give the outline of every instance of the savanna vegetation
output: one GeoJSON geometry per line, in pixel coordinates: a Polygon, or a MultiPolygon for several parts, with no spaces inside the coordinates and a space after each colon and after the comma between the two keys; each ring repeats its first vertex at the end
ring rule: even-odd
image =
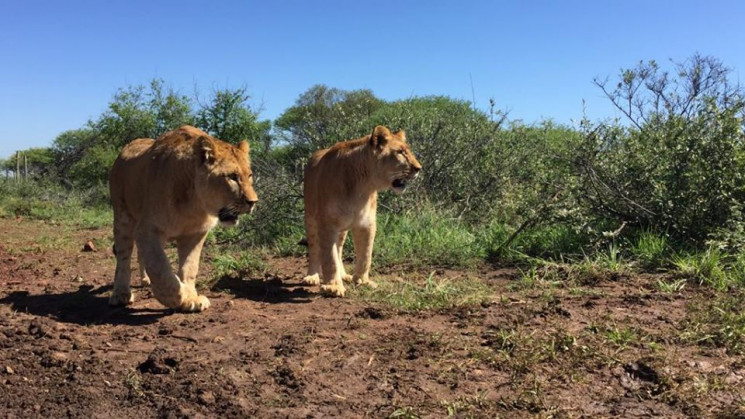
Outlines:
{"type": "MultiPolygon", "coordinates": [[[[20,183],[8,177],[1,179],[0,215],[58,219],[66,211],[85,214],[84,223],[108,222],[107,172],[119,149],[134,138],[153,137],[182,124],[193,124],[228,142],[250,139],[261,205],[238,229],[215,231],[214,242],[284,254],[304,252],[296,243],[302,236],[301,170],[311,152],[340,140],[366,135],[376,123],[407,131],[408,139],[426,169],[404,196],[382,195],[375,267],[381,269],[400,265],[470,267],[483,263],[534,265],[545,261],[581,263],[611,253],[626,264],[642,270],[676,269],[695,256],[717,253],[725,283],[742,283],[739,253],[745,242],[743,112],[745,108],[742,89],[729,80],[730,70],[715,58],[697,55],[664,69],[656,61],[642,62],[610,78],[594,82],[623,116],[599,121],[584,120],[572,128],[547,120],[531,124],[512,120],[493,103],[488,110],[475,109],[470,103],[442,96],[418,97],[392,101],[379,100],[370,90],[347,91],[321,85],[313,86],[274,121],[261,120],[245,88],[216,90],[207,97],[190,97],[168,88],[164,80],[153,80],[149,86],[131,86],[118,90],[104,113],[82,127],[60,133],[49,148],[25,150],[27,181],[20,183]]],[[[6,174],[16,170],[15,158],[1,162],[6,174]]]]}
{"type": "MultiPolygon", "coordinates": [[[[476,412],[552,414],[568,407],[546,403],[547,389],[586,385],[589,392],[612,387],[604,405],[616,406],[627,397],[642,402],[650,400],[683,415],[734,417],[745,412],[741,355],[745,350],[745,317],[742,312],[745,282],[745,91],[732,80],[732,71],[714,57],[695,55],[681,62],[644,62],[593,82],[618,112],[605,120],[584,119],[571,127],[548,120],[529,123],[512,119],[493,102],[489,109],[476,109],[471,103],[443,96],[414,97],[391,101],[380,99],[370,90],[344,90],[322,85],[312,86],[274,121],[262,120],[245,88],[216,90],[206,97],[184,95],[167,87],[166,81],[156,79],[147,86],[128,86],[117,91],[104,113],[84,126],[61,133],[48,148],[24,150],[26,179],[14,179],[18,161],[13,158],[0,162],[6,177],[0,177],[0,217],[39,219],[79,228],[99,228],[111,225],[106,173],[121,147],[136,137],[153,137],[187,122],[231,143],[248,138],[260,201],[256,211],[234,228],[214,230],[207,242],[204,264],[210,274],[201,285],[220,291],[232,287],[251,294],[257,278],[271,277],[273,257],[306,255],[299,241],[303,236],[302,170],[313,150],[370,133],[377,123],[403,130],[424,169],[403,195],[381,194],[373,269],[381,278],[379,288],[351,287],[351,299],[366,305],[365,316],[380,316],[379,305],[402,315],[425,312],[458,318],[458,327],[476,331],[456,333],[448,323],[442,333],[417,340],[411,347],[426,347],[427,372],[433,359],[443,361],[436,382],[459,383],[476,369],[509,375],[510,395],[494,400],[476,393],[428,407],[396,405],[388,417],[418,417],[417,410],[458,417],[476,412]],[[722,370],[709,369],[711,357],[721,360],[722,370]],[[494,274],[506,267],[508,282],[494,274]],[[449,362],[462,350],[463,363],[449,362]]],[[[356,316],[347,321],[345,331],[365,326],[356,316]]]]}

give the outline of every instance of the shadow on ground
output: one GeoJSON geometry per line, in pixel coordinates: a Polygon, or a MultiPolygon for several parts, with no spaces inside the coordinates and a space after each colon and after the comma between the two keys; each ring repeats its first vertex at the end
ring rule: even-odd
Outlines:
{"type": "Polygon", "coordinates": [[[64,293],[33,295],[26,291],[15,291],[0,300],[0,304],[9,305],[12,310],[55,319],[61,322],[83,325],[100,324],[133,325],[141,325],[154,323],[160,318],[171,313],[170,310],[135,309],[123,307],[119,308],[108,306],[107,293],[112,286],[104,286],[96,287],[89,285],[81,285],[77,291],[64,293]]]}
{"type": "Polygon", "coordinates": [[[219,278],[212,288],[213,291],[229,292],[238,298],[248,299],[253,301],[271,303],[307,303],[318,297],[317,294],[310,292],[303,284],[288,282],[284,281],[278,277],[272,277],[265,279],[242,278],[233,276],[224,276],[219,278]]]}

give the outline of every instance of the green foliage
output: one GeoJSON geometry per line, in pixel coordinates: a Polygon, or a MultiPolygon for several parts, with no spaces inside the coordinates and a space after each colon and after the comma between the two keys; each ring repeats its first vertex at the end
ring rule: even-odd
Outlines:
{"type": "Polygon", "coordinates": [[[85,228],[95,228],[112,224],[112,214],[102,197],[101,193],[94,188],[69,189],[47,179],[31,180],[20,182],[7,178],[0,178],[0,216],[9,217],[22,217],[67,223],[85,228]]]}
{"type": "Polygon", "coordinates": [[[319,149],[325,148],[337,142],[359,137],[371,133],[373,128],[370,124],[369,119],[384,103],[368,89],[347,91],[322,85],[315,85],[299,96],[294,105],[285,111],[275,122],[275,126],[278,130],[282,139],[306,154],[319,149]]]}
{"type": "Polygon", "coordinates": [[[686,63],[677,64],[673,74],[663,70],[653,61],[623,72],[615,89],[608,88],[605,82],[597,82],[615,106],[625,115],[628,126],[601,124],[590,128],[576,160],[576,167],[581,181],[578,197],[591,216],[635,223],[640,226],[666,232],[676,239],[699,245],[726,225],[741,225],[742,219],[741,204],[745,198],[745,143],[743,133],[743,115],[745,108],[742,91],[727,81],[729,70],[714,58],[695,56],[686,63]]]}
{"type": "Polygon", "coordinates": [[[250,141],[254,147],[253,156],[267,153],[271,143],[269,132],[272,124],[268,121],[259,121],[257,112],[248,105],[250,98],[246,88],[228,89],[214,91],[207,103],[202,105],[196,114],[196,122],[197,126],[219,139],[235,144],[243,140],[250,141]]]}
{"type": "Polygon", "coordinates": [[[217,90],[209,100],[196,111],[192,107],[193,100],[165,86],[164,80],[155,79],[147,87],[140,85],[119,89],[104,113],[81,129],[66,131],[55,139],[52,149],[54,156],[53,168],[55,173],[67,183],[89,187],[106,183],[110,167],[122,147],[136,138],[156,138],[165,132],[185,124],[195,125],[223,140],[235,143],[243,139],[250,140],[254,146],[253,155],[266,153],[270,144],[269,131],[271,125],[269,121],[259,121],[257,112],[253,111],[247,103],[250,98],[244,88],[217,90]]]}
{"type": "Polygon", "coordinates": [[[98,144],[88,148],[83,156],[70,167],[67,172],[67,177],[75,182],[75,184],[84,187],[93,187],[97,185],[108,185],[108,175],[111,167],[119,152],[119,150],[109,145],[103,144],[98,144]]]}
{"type": "Polygon", "coordinates": [[[50,148],[31,148],[24,150],[19,150],[7,159],[0,159],[0,170],[4,171],[7,173],[11,172],[15,173],[17,169],[20,169],[18,174],[22,176],[28,175],[30,177],[37,178],[49,174],[50,169],[55,160],[55,156],[53,152],[50,148]]]}
{"type": "Polygon", "coordinates": [[[532,264],[531,259],[538,258],[555,261],[560,261],[568,259],[576,259],[584,255],[584,248],[588,243],[588,236],[565,223],[535,222],[533,226],[520,231],[502,221],[493,220],[486,226],[480,225],[477,231],[478,243],[484,250],[487,260],[495,262],[509,262],[519,264],[532,264]]]}

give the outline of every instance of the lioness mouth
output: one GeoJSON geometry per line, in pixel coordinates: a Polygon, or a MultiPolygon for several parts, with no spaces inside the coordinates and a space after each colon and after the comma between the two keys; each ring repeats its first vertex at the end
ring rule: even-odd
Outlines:
{"type": "Polygon", "coordinates": [[[231,210],[227,208],[222,208],[218,213],[218,217],[220,222],[225,223],[231,223],[235,222],[238,218],[238,213],[231,210]]]}
{"type": "Polygon", "coordinates": [[[402,189],[406,187],[406,180],[404,179],[395,179],[392,183],[393,188],[402,189]]]}

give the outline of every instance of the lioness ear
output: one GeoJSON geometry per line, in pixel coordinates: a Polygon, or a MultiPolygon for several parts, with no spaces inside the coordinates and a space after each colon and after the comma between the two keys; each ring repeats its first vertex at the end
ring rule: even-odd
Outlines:
{"type": "Polygon", "coordinates": [[[391,134],[390,130],[386,126],[379,125],[374,128],[370,141],[372,146],[376,148],[383,148],[390,138],[391,134]]]}
{"type": "Polygon", "coordinates": [[[402,129],[395,132],[394,135],[398,137],[400,140],[405,142],[406,140],[406,134],[404,130],[402,129]]]}
{"type": "Polygon", "coordinates": [[[202,136],[198,138],[197,142],[202,160],[202,163],[209,164],[214,163],[215,159],[214,151],[215,147],[214,142],[210,138],[205,136],[202,136]]]}
{"type": "Polygon", "coordinates": [[[244,153],[249,154],[250,148],[250,146],[248,142],[244,140],[245,141],[241,141],[238,146],[239,150],[244,153]]]}

